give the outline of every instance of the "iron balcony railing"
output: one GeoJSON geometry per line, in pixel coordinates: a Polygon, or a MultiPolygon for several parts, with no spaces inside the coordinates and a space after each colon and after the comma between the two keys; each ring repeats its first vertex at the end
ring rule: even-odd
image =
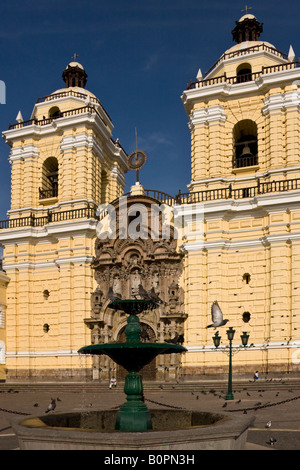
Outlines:
{"type": "Polygon", "coordinates": [[[0,229],[8,229],[26,227],[30,226],[33,227],[41,227],[47,224],[57,222],[67,221],[68,220],[83,219],[85,218],[98,220],[97,212],[97,208],[94,206],[88,207],[64,211],[54,212],[48,210],[47,215],[37,217],[32,212],[29,216],[12,219],[0,220],[0,229]]]}
{"type": "Polygon", "coordinates": [[[39,188],[39,200],[41,200],[49,198],[53,198],[58,196],[58,188],[56,187],[48,189],[43,189],[39,188]]]}
{"type": "Polygon", "coordinates": [[[65,89],[67,90],[61,92],[55,93],[41,97],[38,98],[36,103],[41,103],[59,99],[72,96],[73,97],[79,98],[85,100],[89,100],[93,103],[99,104],[101,108],[110,120],[111,120],[110,116],[109,115],[101,103],[98,99],[98,98],[92,96],[86,93],[83,93],[77,92],[73,90],[69,90],[65,89]]]}
{"type": "MultiPolygon", "coordinates": [[[[251,198],[261,195],[277,192],[284,192],[296,190],[300,190],[300,178],[284,180],[266,182],[262,182],[258,179],[256,185],[240,188],[233,188],[231,184],[226,187],[202,191],[198,191],[189,193],[181,193],[181,191],[174,197],[160,191],[145,189],[145,195],[153,198],[162,203],[172,206],[176,204],[185,204],[200,203],[217,200],[251,198]]],[[[2,220],[0,222],[0,229],[9,229],[29,226],[36,227],[40,227],[50,223],[86,218],[98,220],[104,217],[107,213],[105,209],[99,214],[97,206],[89,206],[82,208],[69,210],[65,211],[53,212],[49,210],[45,216],[36,217],[33,213],[28,216],[19,218],[2,220]]],[[[123,196],[130,196],[129,192],[123,196]]],[[[117,203],[118,198],[112,204],[117,203]]]]}
{"type": "Polygon", "coordinates": [[[77,108],[61,112],[59,112],[59,115],[47,118],[44,118],[40,120],[32,119],[20,122],[13,124],[9,124],[9,130],[15,129],[19,129],[27,126],[36,125],[42,126],[45,125],[50,124],[55,120],[66,117],[71,116],[79,115],[84,113],[97,114],[100,119],[104,122],[102,118],[96,109],[92,106],[85,106],[83,107],[77,108]]]}
{"type": "Polygon", "coordinates": [[[262,43],[264,44],[258,44],[250,47],[229,52],[225,52],[210,68],[206,73],[205,75],[207,75],[220,63],[225,60],[254,53],[262,51],[266,51],[286,60],[288,59],[288,55],[287,54],[280,51],[273,47],[266,45],[268,44],[262,43]]]}
{"type": "Polygon", "coordinates": [[[296,178],[298,179],[283,180],[267,182],[261,182],[258,178],[257,184],[252,186],[240,188],[232,188],[231,184],[227,187],[202,191],[198,191],[189,193],[182,193],[180,192],[175,196],[176,204],[188,204],[225,199],[233,199],[252,198],[261,195],[277,192],[285,192],[300,189],[300,178],[296,178]]]}
{"type": "Polygon", "coordinates": [[[191,81],[187,86],[187,90],[191,89],[200,88],[204,87],[223,83],[227,83],[233,85],[242,83],[252,81],[263,75],[271,73],[299,68],[299,60],[294,62],[290,62],[283,64],[274,65],[266,67],[262,67],[261,71],[253,73],[249,73],[242,75],[237,75],[232,77],[228,77],[224,74],[220,76],[212,78],[204,78],[203,80],[191,81]]]}

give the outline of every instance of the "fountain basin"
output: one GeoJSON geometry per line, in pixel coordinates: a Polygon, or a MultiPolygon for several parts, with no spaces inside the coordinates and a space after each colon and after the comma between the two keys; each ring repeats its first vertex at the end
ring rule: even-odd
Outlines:
{"type": "Polygon", "coordinates": [[[115,343],[94,344],[83,347],[77,351],[81,354],[96,355],[105,355],[109,357],[127,370],[139,372],[143,367],[154,359],[157,355],[164,354],[181,353],[187,351],[183,346],[177,344],[163,343],[153,343],[131,342],[126,341],[126,342],[115,343]]]}
{"type": "Polygon", "coordinates": [[[243,449],[246,441],[248,428],[254,422],[254,417],[227,413],[220,413],[186,410],[151,410],[153,430],[141,432],[119,431],[114,430],[117,411],[113,410],[99,410],[63,413],[33,417],[25,419],[12,418],[12,426],[18,438],[21,450],[148,450],[238,450],[243,449]]]}

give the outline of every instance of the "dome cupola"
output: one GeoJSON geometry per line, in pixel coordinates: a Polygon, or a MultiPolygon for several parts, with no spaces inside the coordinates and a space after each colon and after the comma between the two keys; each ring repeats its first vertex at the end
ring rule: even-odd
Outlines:
{"type": "Polygon", "coordinates": [[[73,61],[68,64],[66,68],[63,72],[62,77],[66,84],[66,88],[73,87],[77,87],[84,88],[86,84],[88,75],[86,73],[83,67],[80,63],[73,61]]]}
{"type": "Polygon", "coordinates": [[[236,25],[232,32],[233,40],[239,44],[246,41],[258,41],[261,33],[263,32],[263,23],[259,23],[255,16],[251,14],[246,14],[241,17],[237,22],[236,20],[236,25]]]}

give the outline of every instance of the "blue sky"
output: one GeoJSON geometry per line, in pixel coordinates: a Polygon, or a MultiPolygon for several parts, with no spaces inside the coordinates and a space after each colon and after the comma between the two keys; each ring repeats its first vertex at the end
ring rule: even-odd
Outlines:
{"type": "MultiPolygon", "coordinates": [[[[135,148],[135,126],[138,134],[138,146],[148,154],[147,165],[141,170],[140,179],[145,188],[161,190],[175,196],[179,188],[184,192],[190,181],[190,134],[187,124],[188,120],[180,97],[188,82],[195,79],[198,69],[204,73],[233,44],[231,32],[245,7],[244,1],[164,0],[132,1],[122,0],[72,0],[8,1],[2,0],[0,7],[0,79],[6,83],[6,104],[0,104],[0,131],[6,130],[10,122],[14,122],[20,109],[24,120],[29,119],[36,99],[65,86],[60,75],[75,52],[79,55],[78,60],[84,67],[88,75],[87,89],[95,93],[111,117],[114,125],[113,138],[118,138],[129,155],[135,148]]],[[[253,0],[249,5],[259,21],[264,23],[264,31],[261,37],[286,53],[292,43],[297,58],[300,54],[300,42],[299,27],[300,1],[253,0]]],[[[0,219],[5,219],[10,205],[10,180],[9,147],[0,138],[0,219]]],[[[126,174],[127,191],[135,179],[134,171],[126,174]]]]}

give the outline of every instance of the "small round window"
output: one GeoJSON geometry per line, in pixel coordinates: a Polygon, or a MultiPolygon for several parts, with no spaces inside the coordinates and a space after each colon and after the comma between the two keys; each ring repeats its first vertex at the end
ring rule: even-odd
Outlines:
{"type": "Polygon", "coordinates": [[[250,320],[251,316],[249,312],[244,312],[242,316],[243,322],[248,323],[250,320]]]}

